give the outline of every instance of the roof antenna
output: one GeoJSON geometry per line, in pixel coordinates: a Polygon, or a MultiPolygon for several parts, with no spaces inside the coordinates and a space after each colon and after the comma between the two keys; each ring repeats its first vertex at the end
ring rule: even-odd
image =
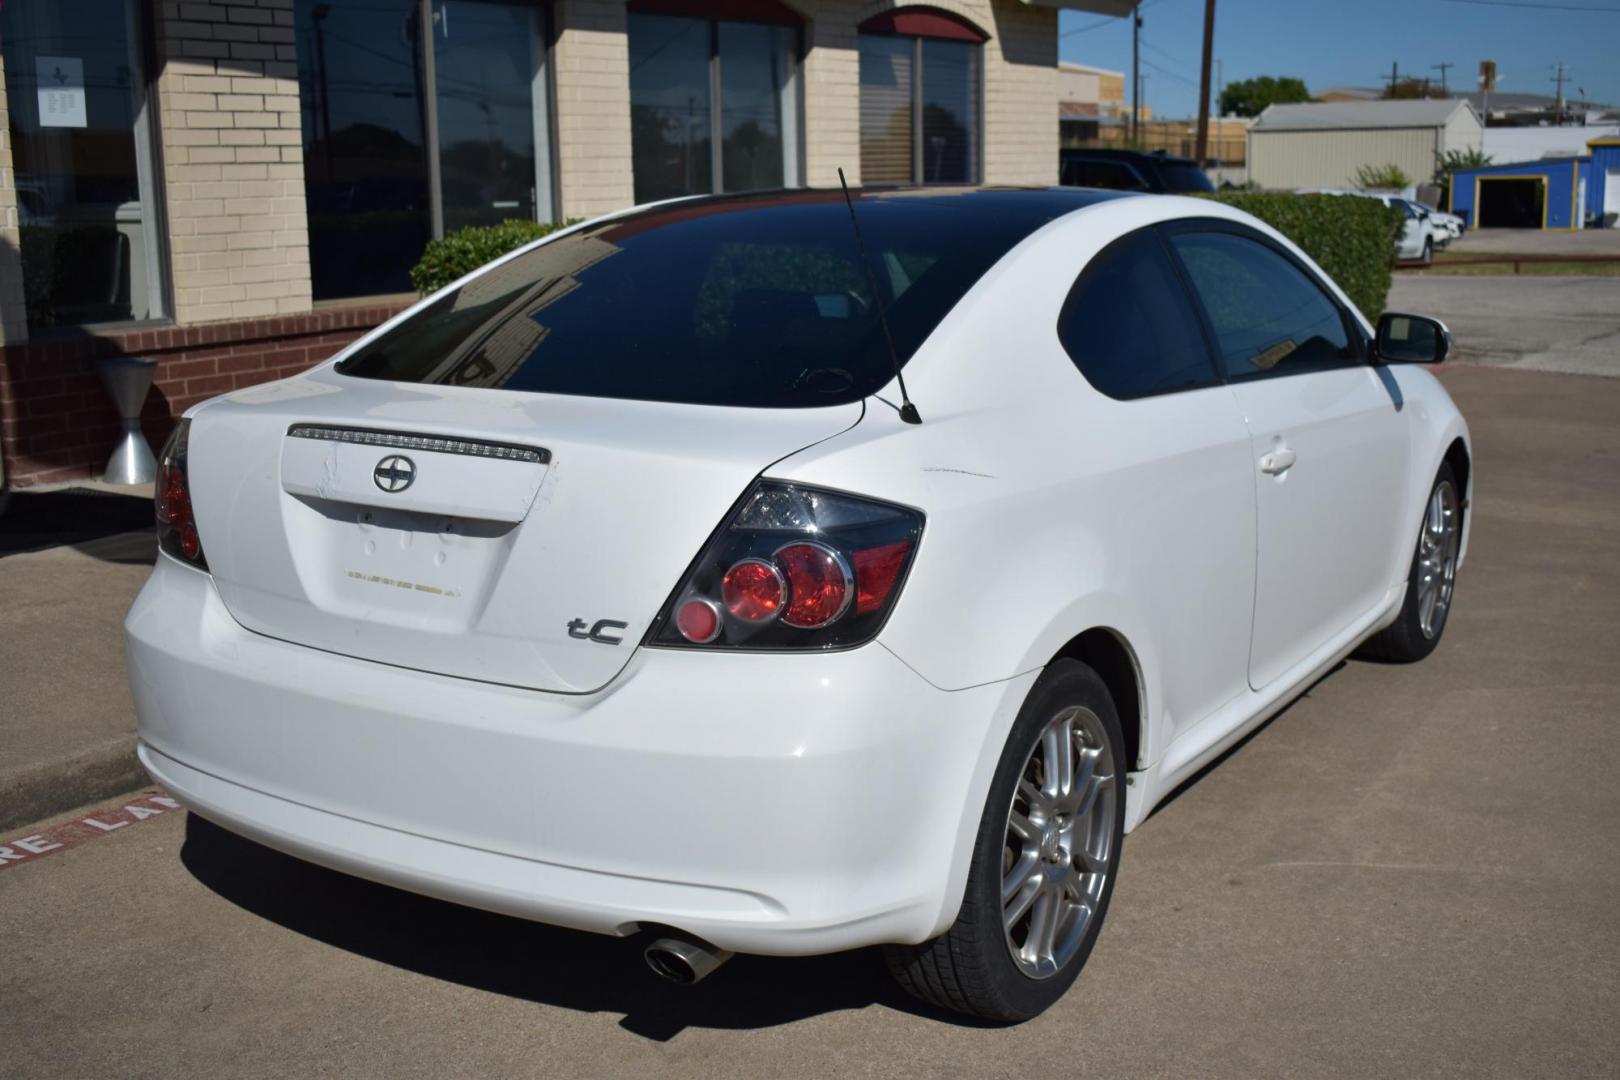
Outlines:
{"type": "Polygon", "coordinates": [[[837,169],[840,184],[849,212],[861,259],[865,266],[874,302],[876,306],[902,400],[899,416],[907,424],[921,424],[922,420],[918,411],[909,398],[902,372],[902,366],[895,346],[873,266],[867,255],[853,204],[842,168],[837,169]]]}

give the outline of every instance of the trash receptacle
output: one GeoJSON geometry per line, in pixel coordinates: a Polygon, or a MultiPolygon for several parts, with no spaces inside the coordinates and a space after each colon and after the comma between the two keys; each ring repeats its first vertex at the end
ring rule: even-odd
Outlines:
{"type": "Polygon", "coordinates": [[[119,413],[123,428],[123,434],[108,463],[103,478],[108,483],[131,485],[152,482],[156,475],[156,459],[141,430],[140,413],[154,377],[157,362],[154,358],[120,356],[100,359],[96,363],[97,373],[119,413]]]}

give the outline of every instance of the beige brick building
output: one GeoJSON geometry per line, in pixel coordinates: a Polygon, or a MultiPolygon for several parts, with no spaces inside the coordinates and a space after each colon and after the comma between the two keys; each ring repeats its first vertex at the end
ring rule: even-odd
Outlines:
{"type": "Polygon", "coordinates": [[[0,6],[0,438],[12,484],[63,479],[95,470],[117,426],[91,371],[99,355],[154,355],[160,364],[146,419],[154,439],[194,400],[313,364],[411,299],[407,272],[429,240],[460,228],[520,217],[557,222],[678,195],[836,184],[840,167],[851,183],[1054,183],[1057,174],[1057,8],[1117,11],[1119,0],[936,0],[924,6],[872,0],[78,0],[71,5],[13,1],[0,6]]]}

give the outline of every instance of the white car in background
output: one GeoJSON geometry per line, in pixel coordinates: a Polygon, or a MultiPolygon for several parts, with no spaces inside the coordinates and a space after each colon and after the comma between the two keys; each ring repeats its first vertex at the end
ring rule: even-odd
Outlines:
{"type": "Polygon", "coordinates": [[[1434,251],[1448,244],[1452,234],[1435,220],[1427,207],[1398,195],[1382,192],[1351,189],[1311,188],[1298,190],[1297,194],[1321,194],[1351,196],[1376,199],[1404,213],[1405,219],[1400,233],[1395,240],[1395,255],[1398,260],[1430,262],[1434,251]]]}
{"type": "Polygon", "coordinates": [[[1414,204],[1428,213],[1432,222],[1439,230],[1443,230],[1445,237],[1441,242],[1443,246],[1451,240],[1459,238],[1466,229],[1465,223],[1461,217],[1451,213],[1428,207],[1420,203],[1414,204]]]}
{"type": "MultiPolygon", "coordinates": [[[[646,934],[653,970],[690,984],[737,952],[798,956],[882,944],[901,984],[936,1005],[1008,1022],[1040,1014],[1072,984],[1103,926],[1127,833],[1161,800],[1355,650],[1411,662],[1437,647],[1467,544],[1471,461],[1467,424],[1425,364],[1444,359],[1450,336],[1433,319],[1386,313],[1375,328],[1300,249],[1252,216],[1207,200],[1066,189],[752,193],[677,201],[590,221],[523,249],[438,292],[305,375],[224,395],[190,410],[162,454],[158,509],[161,554],[125,625],[142,760],[155,779],[199,814],[272,847],[363,877],[499,912],[609,935],[646,934]]],[[[537,968],[536,980],[593,976],[537,968]]]]}

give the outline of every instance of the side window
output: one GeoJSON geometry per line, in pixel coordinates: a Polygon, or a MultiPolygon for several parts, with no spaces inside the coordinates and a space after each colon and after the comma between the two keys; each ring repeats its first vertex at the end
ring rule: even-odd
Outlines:
{"type": "Polygon", "coordinates": [[[1270,246],[1230,232],[1188,232],[1175,234],[1172,241],[1210,318],[1228,375],[1234,381],[1271,375],[1285,375],[1342,367],[1359,362],[1359,353],[1352,345],[1340,309],[1305,272],[1270,246]]]}
{"type": "Polygon", "coordinates": [[[1187,389],[1217,381],[1217,375],[1190,299],[1156,230],[1148,229],[1130,235],[1105,248],[1083,271],[1060,316],[1059,337],[1073,362],[1096,389],[1112,397],[1126,399],[1187,389]]]}
{"type": "Polygon", "coordinates": [[[1062,183],[1066,185],[1118,190],[1143,190],[1146,186],[1135,170],[1122,163],[1082,159],[1071,159],[1063,164],[1062,183]]]}

